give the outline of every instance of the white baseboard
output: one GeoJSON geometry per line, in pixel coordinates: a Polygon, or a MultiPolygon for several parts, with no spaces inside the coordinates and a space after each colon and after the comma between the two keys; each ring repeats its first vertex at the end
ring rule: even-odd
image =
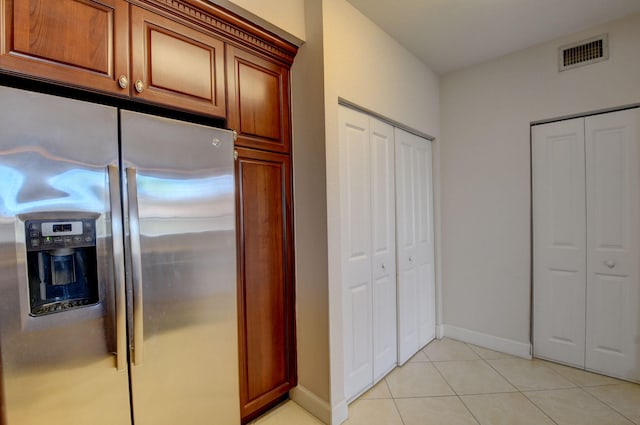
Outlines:
{"type": "Polygon", "coordinates": [[[340,403],[332,408],[328,402],[322,399],[306,388],[300,385],[298,385],[290,391],[290,398],[296,403],[316,417],[324,423],[328,425],[341,425],[348,417],[348,407],[345,401],[340,403]]]}
{"type": "Polygon", "coordinates": [[[330,404],[326,401],[322,399],[312,392],[300,385],[299,385],[289,391],[290,399],[326,424],[332,424],[332,413],[330,404]]]}
{"type": "Polygon", "coordinates": [[[443,338],[444,336],[444,325],[440,325],[442,324],[436,326],[436,338],[439,339],[443,338]]]}
{"type": "Polygon", "coordinates": [[[348,419],[348,406],[346,401],[342,401],[332,409],[331,425],[339,425],[348,419]]]}
{"type": "Polygon", "coordinates": [[[443,324],[442,327],[442,336],[447,337],[497,351],[528,359],[532,359],[531,350],[531,344],[512,340],[487,334],[450,325],[443,324]]]}

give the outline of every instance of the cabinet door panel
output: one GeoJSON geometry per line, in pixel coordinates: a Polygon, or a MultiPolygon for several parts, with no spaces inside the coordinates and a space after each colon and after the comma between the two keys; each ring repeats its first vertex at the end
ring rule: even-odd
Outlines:
{"type": "Polygon", "coordinates": [[[224,43],[219,39],[148,11],[137,7],[132,7],[131,15],[132,23],[132,74],[132,95],[138,99],[210,115],[225,116],[224,75],[224,43]],[[134,84],[141,82],[142,91],[138,91],[134,84]]]}
{"type": "Polygon", "coordinates": [[[121,88],[116,81],[122,75],[127,76],[129,67],[128,58],[128,3],[123,0],[56,0],[3,0],[2,4],[3,16],[2,50],[0,58],[0,67],[22,74],[102,91],[128,95],[128,90],[121,88]]]}
{"type": "Polygon", "coordinates": [[[231,46],[227,47],[228,106],[229,104],[228,124],[229,128],[237,131],[238,135],[236,145],[278,152],[290,152],[289,71],[286,67],[262,59],[250,53],[231,46]]]}
{"type": "Polygon", "coordinates": [[[293,254],[290,165],[288,156],[239,148],[236,168],[238,189],[239,253],[239,301],[241,400],[242,416],[246,418],[280,397],[295,385],[296,378],[295,365],[293,254]]]}

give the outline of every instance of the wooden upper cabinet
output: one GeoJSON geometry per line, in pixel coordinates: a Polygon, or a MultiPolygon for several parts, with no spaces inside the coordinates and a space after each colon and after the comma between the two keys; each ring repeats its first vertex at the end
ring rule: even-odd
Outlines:
{"type": "Polygon", "coordinates": [[[251,53],[232,46],[227,46],[227,70],[228,128],[235,130],[239,134],[235,145],[277,152],[286,153],[290,152],[290,117],[289,68],[274,62],[265,60],[251,53]]]}
{"type": "Polygon", "coordinates": [[[131,10],[132,82],[131,94],[135,98],[151,102],[171,105],[178,108],[194,111],[210,115],[225,116],[224,69],[224,44],[221,40],[141,8],[132,6],[131,10]]]}
{"type": "Polygon", "coordinates": [[[118,83],[119,76],[128,74],[129,4],[124,0],[0,0],[2,14],[0,68],[42,79],[128,96],[128,90],[121,88],[118,83]]]}

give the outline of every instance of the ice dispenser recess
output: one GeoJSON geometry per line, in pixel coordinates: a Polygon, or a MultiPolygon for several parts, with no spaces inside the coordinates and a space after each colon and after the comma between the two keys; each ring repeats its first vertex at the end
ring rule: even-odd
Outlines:
{"type": "Polygon", "coordinates": [[[96,218],[63,218],[50,219],[29,219],[25,221],[25,229],[30,307],[30,316],[37,316],[69,310],[98,303],[99,297],[96,256],[96,218]]]}

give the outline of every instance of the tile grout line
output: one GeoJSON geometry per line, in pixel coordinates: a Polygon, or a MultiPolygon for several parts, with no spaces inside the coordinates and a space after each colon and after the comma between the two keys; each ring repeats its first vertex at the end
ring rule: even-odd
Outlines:
{"type": "Polygon", "coordinates": [[[391,396],[391,399],[403,425],[406,425],[399,408],[396,402],[396,399],[393,394],[385,376],[383,380],[388,391],[391,396]]]}
{"type": "MultiPolygon", "coordinates": [[[[595,395],[586,390],[585,388],[593,388],[593,386],[591,387],[580,387],[583,391],[595,399],[611,409],[627,420],[631,423],[635,425],[638,425],[639,423],[626,416],[626,415],[608,403],[604,400],[601,399],[595,395]]],[[[615,385],[619,385],[621,384],[617,384],[615,385]]],[[[615,384],[610,384],[613,385],[615,384]]],[[[601,385],[604,386],[606,385],[601,385]]]]}
{"type": "MultiPolygon", "coordinates": [[[[614,385],[621,385],[617,383],[613,384],[591,385],[581,385],[573,379],[565,375],[551,367],[544,365],[542,365],[575,386],[571,388],[558,388],[534,390],[528,390],[528,392],[536,392],[560,390],[580,389],[584,393],[593,398],[620,415],[634,425],[638,425],[637,423],[618,410],[613,406],[586,390],[588,388],[607,386],[614,385]]],[[[541,410],[543,409],[536,404],[523,393],[523,395],[541,410]]],[[[584,369],[577,369],[589,373],[593,373],[595,372],[590,372],[584,369]]],[[[550,360],[540,359],[546,362],[551,362],[550,360]]],[[[556,364],[562,365],[560,362],[556,364]]],[[[563,365],[569,367],[569,366],[563,365]]]]}
{"type": "MultiPolygon", "coordinates": [[[[460,396],[457,392],[442,373],[436,366],[437,365],[431,364],[434,368],[453,392],[460,403],[464,406],[467,411],[475,421],[477,425],[481,425],[480,421],[478,419],[464,402],[460,396]]],[[[477,355],[478,354],[474,352],[474,354],[476,354],[477,355]]]]}
{"type": "MultiPolygon", "coordinates": [[[[516,389],[517,393],[524,397],[527,400],[546,417],[550,420],[553,424],[558,425],[556,421],[540,407],[527,397],[520,389],[517,385],[512,382],[498,370],[490,363],[489,364],[488,359],[481,358],[483,361],[500,376],[516,389]]],[[[498,358],[493,360],[499,360],[498,358]]]]}

